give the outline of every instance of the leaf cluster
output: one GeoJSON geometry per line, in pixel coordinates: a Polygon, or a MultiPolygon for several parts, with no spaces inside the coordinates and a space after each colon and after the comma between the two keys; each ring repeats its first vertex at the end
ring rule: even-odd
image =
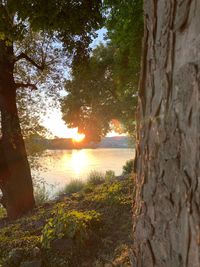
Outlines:
{"type": "Polygon", "coordinates": [[[95,226],[99,224],[101,217],[99,213],[93,210],[85,212],[81,212],[74,210],[67,213],[61,208],[59,208],[56,213],[55,216],[48,221],[43,230],[41,241],[44,248],[49,249],[51,248],[51,242],[56,239],[61,239],[63,238],[72,240],[77,247],[84,246],[85,243],[90,237],[91,232],[95,226]]]}
{"type": "Polygon", "coordinates": [[[22,40],[29,27],[35,32],[42,31],[47,32],[52,35],[56,35],[65,41],[66,45],[70,47],[74,47],[77,37],[83,35],[88,35],[94,28],[98,28],[102,21],[102,17],[100,12],[101,6],[101,1],[91,0],[86,1],[82,0],[78,1],[74,0],[68,1],[70,0],[22,0],[18,1],[14,0],[0,0],[0,31],[6,38],[12,40],[10,41],[22,40]]]}
{"type": "Polygon", "coordinates": [[[68,94],[62,101],[62,106],[63,118],[70,127],[78,127],[80,132],[84,132],[89,140],[97,141],[113,128],[111,123],[114,118],[122,123],[124,131],[128,132],[133,135],[135,127],[135,114],[137,98],[137,87],[139,74],[141,51],[141,41],[143,34],[143,19],[142,0],[128,1],[112,1],[106,0],[104,3],[104,11],[106,15],[105,27],[107,28],[107,42],[105,45],[101,44],[94,49],[89,57],[85,58],[84,64],[74,64],[72,71],[72,79],[67,82],[65,87],[68,94]]]}

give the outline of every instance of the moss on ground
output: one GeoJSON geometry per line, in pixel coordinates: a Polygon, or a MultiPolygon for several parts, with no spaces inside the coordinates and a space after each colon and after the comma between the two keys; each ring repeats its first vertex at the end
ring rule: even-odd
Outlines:
{"type": "MultiPolygon", "coordinates": [[[[71,266],[130,266],[128,254],[131,242],[131,230],[132,226],[131,217],[132,195],[133,191],[131,178],[127,176],[123,178],[114,178],[97,185],[87,185],[79,192],[67,197],[64,196],[58,200],[50,202],[36,209],[31,213],[16,221],[8,221],[5,217],[5,213],[1,208],[0,213],[0,263],[7,259],[10,251],[15,248],[19,248],[23,250],[23,260],[29,260],[35,257],[34,252],[35,248],[39,248],[40,252],[39,256],[42,260],[42,266],[54,267],[71,266]],[[56,236],[57,240],[65,240],[64,246],[66,246],[66,237],[70,246],[70,254],[56,249],[52,245],[52,236],[56,236]],[[90,221],[94,221],[91,214],[97,217],[99,222],[94,229],[90,221]],[[77,236],[84,239],[84,243],[77,249],[77,236]],[[47,247],[44,246],[44,229],[48,229],[45,233],[45,242],[51,245],[47,247]],[[48,241],[48,236],[51,236],[51,240],[48,241]],[[70,218],[71,214],[76,217],[70,218]]],[[[12,266],[21,266],[18,263],[12,266]]]]}

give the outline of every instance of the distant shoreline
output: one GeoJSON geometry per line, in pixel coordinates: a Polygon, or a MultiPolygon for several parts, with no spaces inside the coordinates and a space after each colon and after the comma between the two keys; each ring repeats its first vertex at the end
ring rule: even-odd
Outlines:
{"type": "Polygon", "coordinates": [[[114,137],[106,137],[101,140],[101,142],[97,143],[92,142],[88,143],[84,142],[76,143],[70,138],[65,138],[45,139],[39,139],[36,138],[32,141],[35,143],[42,146],[47,150],[67,150],[78,149],[76,150],[83,149],[102,149],[100,148],[109,149],[129,149],[134,148],[133,144],[132,147],[130,144],[129,137],[125,136],[116,136],[114,137]]]}
{"type": "Polygon", "coordinates": [[[115,150],[120,149],[128,149],[133,150],[136,148],[134,147],[99,147],[95,148],[83,147],[79,148],[81,147],[77,148],[58,148],[60,149],[56,148],[50,148],[52,149],[47,148],[46,150],[50,150],[51,151],[55,150],[59,151],[66,150],[82,150],[86,149],[91,150],[98,150],[111,149],[115,150]]]}

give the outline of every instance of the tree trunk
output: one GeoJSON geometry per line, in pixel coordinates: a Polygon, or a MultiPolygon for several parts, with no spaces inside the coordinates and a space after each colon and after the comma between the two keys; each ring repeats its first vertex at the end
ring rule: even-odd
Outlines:
{"type": "Polygon", "coordinates": [[[136,197],[134,205],[134,245],[133,266],[142,267],[160,266],[167,267],[200,267],[200,261],[200,138],[200,14],[200,0],[144,0],[145,31],[142,68],[139,92],[138,121],[138,138],[136,167],[137,171],[136,180],[136,197]]]}
{"type": "Polygon", "coordinates": [[[3,195],[3,204],[7,211],[8,217],[15,218],[20,216],[33,208],[35,204],[33,194],[33,188],[30,170],[24,143],[21,131],[20,126],[16,103],[16,88],[13,76],[14,64],[13,46],[6,46],[2,40],[0,43],[0,100],[1,122],[2,137],[1,142],[1,156],[0,185],[3,195]]]}

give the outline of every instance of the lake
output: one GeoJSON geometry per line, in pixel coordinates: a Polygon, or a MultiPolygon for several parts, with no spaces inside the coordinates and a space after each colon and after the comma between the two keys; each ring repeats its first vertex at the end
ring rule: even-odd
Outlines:
{"type": "MultiPolygon", "coordinates": [[[[104,173],[108,170],[113,170],[117,176],[122,173],[122,167],[126,161],[134,157],[134,149],[101,149],[92,149],[70,150],[48,150],[42,155],[40,159],[40,164],[46,169],[40,171],[39,175],[48,185],[49,190],[53,193],[64,187],[68,183],[73,179],[77,179],[86,180],[90,172],[95,170],[96,171],[104,172],[104,173]]],[[[33,175],[38,176],[36,171],[33,175]]]]}

